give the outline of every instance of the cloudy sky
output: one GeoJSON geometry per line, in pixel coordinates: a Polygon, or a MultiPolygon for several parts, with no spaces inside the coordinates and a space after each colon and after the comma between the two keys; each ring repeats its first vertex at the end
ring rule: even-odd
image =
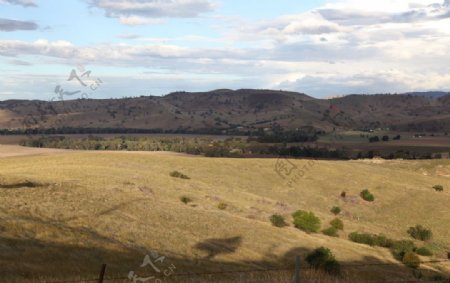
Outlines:
{"type": "Polygon", "coordinates": [[[55,96],[55,88],[69,92],[81,91],[92,98],[98,98],[166,94],[173,91],[203,91],[222,88],[256,88],[294,90],[318,97],[325,97],[353,93],[378,93],[435,90],[450,91],[450,0],[315,0],[309,1],[287,0],[33,0],[0,0],[0,100],[16,98],[48,100],[55,96]]]}

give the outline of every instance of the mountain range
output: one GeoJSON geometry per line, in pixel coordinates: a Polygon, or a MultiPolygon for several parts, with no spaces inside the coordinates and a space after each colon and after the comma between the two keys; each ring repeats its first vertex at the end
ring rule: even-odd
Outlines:
{"type": "Polygon", "coordinates": [[[434,132],[446,132],[450,130],[450,93],[432,92],[397,94],[353,95],[327,99],[317,99],[302,93],[273,90],[242,89],[238,90],[220,89],[207,92],[176,92],[163,96],[146,96],[116,99],[82,99],[50,102],[35,100],[9,100],[0,102],[0,129],[51,128],[94,128],[164,130],[162,131],[197,132],[244,133],[277,126],[289,130],[293,130],[305,127],[312,127],[325,131],[334,129],[345,130],[360,130],[383,129],[395,131],[434,132]]]}

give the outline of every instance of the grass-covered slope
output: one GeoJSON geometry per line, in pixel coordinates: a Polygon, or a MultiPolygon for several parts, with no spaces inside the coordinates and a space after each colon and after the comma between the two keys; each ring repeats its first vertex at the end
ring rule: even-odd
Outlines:
{"type": "MultiPolygon", "coordinates": [[[[219,159],[152,153],[100,152],[68,152],[43,156],[0,158],[0,277],[6,280],[35,277],[56,278],[95,277],[102,262],[108,263],[108,273],[126,277],[130,270],[136,270],[142,262],[143,256],[151,251],[157,251],[175,264],[179,273],[283,267],[292,267],[295,254],[305,255],[315,248],[325,246],[331,249],[341,264],[368,263],[393,263],[393,266],[375,266],[359,269],[359,274],[368,278],[409,278],[411,272],[395,260],[388,249],[353,243],[346,238],[350,232],[357,231],[383,234],[395,240],[410,239],[406,231],[411,226],[420,224],[433,230],[433,239],[425,244],[436,254],[423,260],[446,258],[450,247],[450,160],[414,161],[323,161],[290,160],[297,168],[283,180],[275,170],[276,159],[219,159]],[[320,234],[307,234],[293,227],[291,213],[299,209],[313,211],[321,220],[324,229],[335,216],[329,211],[334,205],[343,209],[338,217],[343,220],[345,228],[338,239],[320,234]],[[268,219],[274,214],[285,215],[289,226],[282,228],[273,227],[268,219]],[[358,195],[365,188],[375,195],[375,202],[365,202],[358,195]],[[191,179],[185,179],[169,176],[172,171],[179,171],[191,179]],[[436,192],[432,187],[438,183],[444,187],[444,192],[436,192]],[[180,197],[188,197],[191,201],[186,204],[181,201],[180,197]],[[295,174],[302,177],[290,179],[295,174]],[[340,197],[345,190],[346,198],[340,197]]],[[[425,268],[450,271],[450,264],[425,264],[425,268]]]]}

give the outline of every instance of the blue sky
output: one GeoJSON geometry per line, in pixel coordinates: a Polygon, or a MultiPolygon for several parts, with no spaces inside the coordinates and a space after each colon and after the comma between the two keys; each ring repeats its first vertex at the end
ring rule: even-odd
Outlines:
{"type": "Polygon", "coordinates": [[[327,97],[352,93],[378,93],[435,90],[450,90],[450,0],[381,0],[377,1],[345,0],[328,1],[260,0],[50,0],[0,0],[0,99],[35,99],[48,100],[55,96],[55,87],[59,85],[65,90],[84,92],[92,98],[100,98],[147,95],[162,95],[174,91],[204,91],[222,88],[259,88],[282,89],[303,92],[316,97],[327,97]],[[83,77],[87,86],[83,86],[75,80],[67,80],[73,68],[80,75],[85,71],[92,71],[83,77]],[[94,90],[87,87],[99,79],[104,83],[94,90]]]}

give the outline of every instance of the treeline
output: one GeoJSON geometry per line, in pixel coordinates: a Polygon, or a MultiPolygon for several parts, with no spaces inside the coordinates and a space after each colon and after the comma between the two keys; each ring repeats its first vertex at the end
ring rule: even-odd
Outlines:
{"type": "Polygon", "coordinates": [[[117,150],[140,151],[167,151],[180,152],[211,157],[245,157],[258,155],[271,156],[283,156],[340,159],[348,159],[348,155],[345,151],[307,146],[289,146],[282,144],[266,144],[240,138],[231,138],[224,140],[216,140],[211,138],[199,137],[128,137],[106,138],[91,136],[84,138],[67,138],[63,136],[53,136],[49,137],[33,138],[22,141],[21,145],[35,147],[87,150],[117,150]]]}
{"type": "Polygon", "coordinates": [[[0,135],[54,135],[77,134],[205,134],[218,135],[223,134],[223,130],[210,128],[192,130],[179,128],[180,129],[167,129],[157,128],[151,129],[129,128],[91,128],[69,127],[65,127],[61,128],[42,128],[20,129],[0,129],[0,135]]]}
{"type": "MultiPolygon", "coordinates": [[[[42,132],[34,133],[21,143],[25,146],[84,150],[117,150],[140,151],[166,151],[179,152],[210,157],[230,157],[285,156],[307,158],[330,159],[361,159],[365,158],[404,159],[429,159],[442,157],[440,153],[435,153],[422,149],[391,149],[373,150],[349,149],[342,146],[338,147],[328,147],[324,145],[320,146],[311,142],[307,145],[285,142],[292,137],[314,139],[314,135],[303,136],[287,135],[277,141],[283,142],[268,142],[267,135],[263,139],[259,137],[237,138],[227,138],[223,140],[204,136],[152,137],[137,137],[121,136],[110,138],[106,138],[90,135],[85,138],[74,138],[62,136],[34,136],[41,134],[46,135],[42,132]]],[[[90,132],[69,132],[73,134],[85,134],[90,132]]],[[[146,133],[132,131],[128,133],[146,133]]],[[[45,132],[47,135],[53,132],[45,132]]],[[[156,131],[150,133],[160,133],[156,131]]]]}
{"type": "Polygon", "coordinates": [[[310,142],[317,141],[319,132],[299,130],[295,131],[285,131],[282,129],[275,131],[265,132],[261,129],[250,130],[228,129],[213,128],[193,129],[182,128],[174,129],[169,129],[155,128],[151,129],[131,128],[92,128],[70,127],[64,127],[60,128],[39,128],[17,129],[0,129],[0,135],[25,135],[29,136],[44,135],[56,135],[79,134],[89,134],[93,135],[98,134],[176,134],[211,135],[222,135],[227,136],[236,135],[252,137],[252,140],[263,143],[279,143],[310,142]]]}

